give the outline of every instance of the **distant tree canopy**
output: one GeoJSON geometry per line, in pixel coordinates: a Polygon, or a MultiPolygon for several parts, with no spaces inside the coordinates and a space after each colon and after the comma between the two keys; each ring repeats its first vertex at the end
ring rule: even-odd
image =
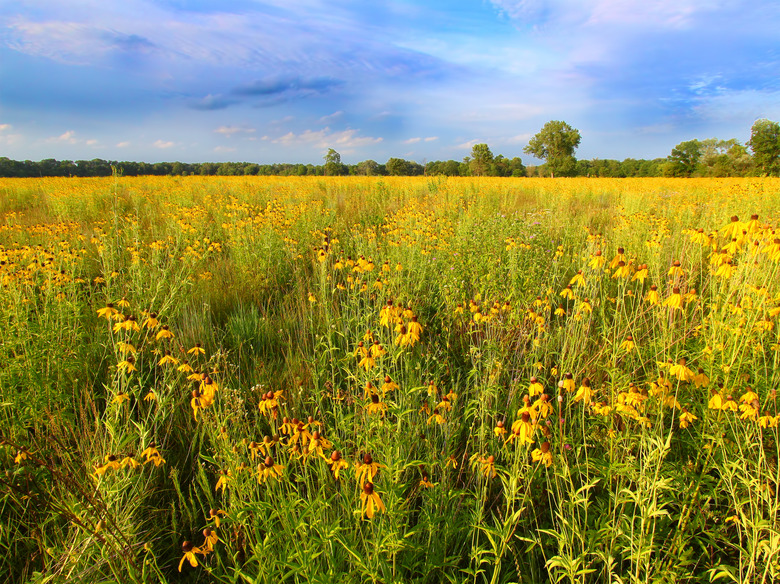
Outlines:
{"type": "Polygon", "coordinates": [[[687,140],[674,147],[668,157],[649,160],[628,158],[621,161],[605,159],[577,160],[573,155],[581,140],[580,132],[561,121],[548,122],[523,150],[546,163],[527,167],[519,157],[507,158],[500,154],[494,155],[487,143],[474,144],[470,155],[461,160],[431,161],[425,164],[394,157],[382,164],[372,160],[365,160],[352,165],[344,164],[339,153],[333,148],[328,149],[322,165],[296,163],[220,162],[187,163],[178,161],[153,163],[96,159],[75,161],[48,159],[37,161],[19,161],[0,156],[0,177],[80,177],[158,175],[244,176],[248,175],[275,176],[418,176],[454,176],[518,177],[549,176],[635,177],[668,176],[679,177],[702,176],[706,177],[780,175],[780,123],[761,118],[753,124],[750,141],[745,146],[735,139],[722,140],[716,138],[687,140]]]}

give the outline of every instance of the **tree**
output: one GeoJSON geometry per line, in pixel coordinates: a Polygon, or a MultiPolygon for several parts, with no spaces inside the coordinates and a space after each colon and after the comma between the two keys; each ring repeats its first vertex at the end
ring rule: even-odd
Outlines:
{"type": "Polygon", "coordinates": [[[690,177],[694,172],[702,157],[702,143],[697,139],[682,142],[673,148],[672,152],[664,169],[664,175],[676,177],[690,177]]]}
{"type": "Polygon", "coordinates": [[[327,153],[324,157],[325,163],[325,174],[329,176],[337,176],[347,174],[347,167],[341,163],[341,157],[339,153],[332,148],[329,148],[327,153]]]}
{"type": "Polygon", "coordinates": [[[543,127],[529,142],[523,151],[537,158],[545,160],[551,175],[569,176],[574,174],[576,170],[576,160],[574,156],[575,149],[579,146],[581,139],[580,132],[562,121],[549,121],[543,127]]]}
{"type": "Polygon", "coordinates": [[[489,171],[494,158],[493,154],[487,144],[482,143],[473,145],[472,154],[469,163],[472,176],[485,176],[489,171]]]}
{"type": "Polygon", "coordinates": [[[753,160],[758,170],[763,173],[769,175],[776,175],[780,174],[780,124],[766,119],[759,119],[753,125],[751,129],[751,137],[748,144],[753,153],[753,160]]]}

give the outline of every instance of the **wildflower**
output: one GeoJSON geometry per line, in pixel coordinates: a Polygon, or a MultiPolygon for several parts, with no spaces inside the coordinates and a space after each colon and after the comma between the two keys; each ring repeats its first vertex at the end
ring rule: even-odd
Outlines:
{"type": "Polygon", "coordinates": [[[566,391],[570,392],[574,391],[575,387],[575,382],[572,373],[567,372],[564,376],[561,387],[566,391]]]}
{"type": "Polygon", "coordinates": [[[445,464],[445,468],[447,468],[451,466],[454,470],[458,468],[458,462],[454,455],[450,455],[447,459],[447,460],[445,464]]]}
{"type": "Polygon", "coordinates": [[[308,296],[308,301],[313,304],[317,302],[316,297],[313,293],[309,293],[308,296]]]}
{"type": "Polygon", "coordinates": [[[660,298],[657,289],[657,285],[651,285],[650,289],[645,297],[645,299],[651,306],[660,304],[660,298]]]}
{"type": "Polygon", "coordinates": [[[694,379],[695,375],[691,369],[687,368],[685,358],[681,358],[678,363],[670,368],[669,373],[672,376],[676,376],[679,381],[688,382],[694,379]]]}
{"type": "Polygon", "coordinates": [[[384,382],[380,389],[384,397],[387,392],[399,389],[398,385],[392,381],[390,377],[386,375],[384,379],[384,382]]]}
{"type": "MultiPolygon", "coordinates": [[[[115,455],[106,455],[104,464],[97,466],[95,470],[95,477],[101,477],[109,470],[117,471],[121,466],[120,462],[115,455]]],[[[18,454],[16,458],[19,458],[18,454]]],[[[23,457],[26,458],[26,455],[23,457]]]]}
{"type": "Polygon", "coordinates": [[[339,480],[339,474],[341,470],[345,470],[349,467],[349,463],[345,460],[343,458],[338,450],[334,450],[330,457],[330,461],[329,464],[330,468],[333,473],[336,480],[339,480]]]}
{"type": "Polygon", "coordinates": [[[205,354],[205,349],[203,349],[200,342],[196,342],[194,346],[187,351],[188,354],[193,354],[196,356],[201,354],[205,354]]]}
{"type": "Polygon", "coordinates": [[[588,266],[592,269],[596,269],[597,270],[602,268],[606,261],[603,255],[601,250],[597,250],[594,254],[591,255],[588,266]]]}
{"type": "Polygon", "coordinates": [[[679,416],[679,422],[681,428],[686,428],[694,421],[699,419],[691,413],[685,408],[682,408],[682,411],[679,416]]]}
{"type": "Polygon", "coordinates": [[[438,408],[434,408],[432,413],[427,420],[427,424],[429,425],[435,422],[440,425],[444,424],[445,420],[443,416],[439,412],[438,408]]]}
{"type": "Polygon", "coordinates": [[[383,347],[377,340],[374,340],[369,352],[370,356],[374,359],[377,359],[385,355],[386,355],[387,351],[383,347]]]}
{"type": "Polygon", "coordinates": [[[360,460],[355,466],[355,473],[356,479],[359,484],[366,482],[372,482],[379,471],[385,465],[381,465],[375,462],[370,454],[366,453],[363,457],[362,462],[360,460]]]}
{"type": "Polygon", "coordinates": [[[581,385],[574,397],[573,402],[574,403],[582,400],[585,405],[589,405],[592,400],[592,391],[589,378],[586,377],[582,380],[581,385]]]}
{"type": "Polygon", "coordinates": [[[737,403],[733,400],[732,396],[728,396],[723,402],[721,406],[721,411],[727,411],[736,412],[738,411],[738,407],[737,403]]]}
{"type": "Polygon", "coordinates": [[[279,405],[278,401],[282,394],[282,390],[278,390],[277,392],[269,391],[264,394],[262,400],[260,401],[259,408],[260,413],[267,416],[270,415],[274,417],[274,414],[279,405]]]}
{"type": "Polygon", "coordinates": [[[136,461],[134,456],[128,455],[121,460],[120,465],[123,468],[129,466],[134,469],[140,467],[140,462],[136,461]]]}
{"type": "Polygon", "coordinates": [[[533,406],[536,412],[538,417],[542,419],[546,419],[552,411],[552,405],[549,401],[549,395],[545,394],[542,394],[539,399],[535,402],[533,406]]]}
{"type": "Polygon", "coordinates": [[[168,325],[163,325],[161,329],[157,334],[155,338],[157,340],[174,338],[174,333],[169,329],[168,325]]]}
{"type": "Polygon", "coordinates": [[[148,316],[144,321],[142,326],[147,329],[151,329],[155,328],[159,325],[159,321],[157,319],[157,313],[151,312],[148,316]]]}
{"type": "Polygon", "coordinates": [[[145,458],[145,463],[153,462],[156,467],[158,467],[166,462],[165,461],[160,454],[156,447],[154,442],[151,442],[147,448],[141,452],[141,456],[145,458]]]}
{"type": "Polygon", "coordinates": [[[681,267],[681,264],[679,260],[675,260],[669,270],[667,275],[675,279],[675,280],[680,278],[684,275],[684,271],[681,267]]]}
{"type": "Polygon", "coordinates": [[[746,391],[741,397],[740,395],[739,401],[746,404],[749,404],[757,400],[758,400],[758,395],[749,388],[748,387],[746,391]]]}
{"type": "Polygon", "coordinates": [[[207,528],[202,531],[202,533],[205,538],[205,540],[201,548],[204,555],[213,551],[215,545],[219,540],[216,531],[207,528]]]}
{"type": "Polygon", "coordinates": [[[262,483],[269,478],[281,478],[284,469],[284,465],[276,464],[271,456],[267,456],[264,461],[258,465],[258,481],[262,483]]]}
{"type": "Polygon", "coordinates": [[[499,420],[496,424],[494,431],[495,436],[500,437],[498,438],[503,438],[507,431],[505,427],[505,423],[503,420],[499,420]]]}
{"type": "Polygon", "coordinates": [[[569,285],[573,286],[575,285],[579,287],[583,287],[587,284],[583,275],[582,270],[579,270],[575,276],[570,280],[569,285]]]}
{"type": "Polygon", "coordinates": [[[626,278],[630,276],[630,265],[623,261],[619,261],[615,270],[611,279],[626,278]]]}
{"type": "Polygon", "coordinates": [[[117,364],[117,370],[127,374],[137,371],[137,369],[135,366],[135,358],[130,354],[126,359],[122,361],[117,364]]]}
{"type": "Polygon", "coordinates": [[[682,308],[682,296],[678,287],[674,287],[670,296],[663,302],[663,306],[666,306],[674,310],[682,308]]]}
{"type": "Polygon", "coordinates": [[[188,561],[193,568],[198,566],[198,560],[195,554],[204,554],[200,548],[196,547],[189,541],[185,541],[182,545],[182,549],[184,554],[178,566],[178,571],[181,572],[185,560],[188,561]]]}
{"type": "Polygon", "coordinates": [[[529,393],[530,397],[534,397],[543,393],[543,386],[536,376],[530,378],[529,393]]]}
{"type": "Polygon", "coordinates": [[[421,479],[420,484],[419,482],[420,487],[425,488],[432,488],[439,483],[434,483],[430,482],[429,476],[428,474],[424,472],[421,479]]]}
{"type": "Polygon", "coordinates": [[[702,387],[707,388],[710,382],[708,376],[704,372],[703,368],[698,368],[698,373],[694,376],[693,381],[697,389],[702,387]]]}
{"type": "Polygon", "coordinates": [[[758,415],[759,411],[759,402],[757,399],[749,403],[743,403],[739,405],[739,409],[742,413],[739,418],[743,420],[748,419],[755,420],[758,415]]]}
{"type": "Polygon", "coordinates": [[[759,416],[757,420],[760,427],[765,429],[770,428],[777,427],[780,416],[771,416],[766,413],[762,416],[759,416]]]}
{"type": "Polygon", "coordinates": [[[360,496],[362,505],[362,513],[365,513],[368,518],[372,519],[376,512],[384,512],[386,509],[384,504],[379,496],[379,494],[375,492],[373,483],[367,481],[363,486],[363,490],[360,496]]]}
{"type": "Polygon", "coordinates": [[[560,293],[560,296],[571,301],[574,297],[573,291],[571,285],[567,285],[560,293]]]}
{"type": "Polygon", "coordinates": [[[422,332],[422,328],[417,319],[417,316],[413,316],[409,325],[408,329],[408,333],[413,340],[413,344],[420,341],[420,336],[422,332]]]}
{"type": "Polygon", "coordinates": [[[723,399],[721,395],[717,390],[713,388],[709,391],[711,391],[711,396],[708,402],[708,408],[714,410],[719,410],[723,409],[723,399]]]}
{"type": "Polygon", "coordinates": [[[220,515],[227,515],[225,511],[211,508],[209,511],[209,515],[207,520],[213,520],[216,528],[220,528],[220,515]]]}
{"type": "Polygon", "coordinates": [[[114,323],[113,332],[116,333],[122,330],[130,332],[137,332],[141,330],[135,318],[135,316],[131,315],[124,315],[122,321],[114,323]]]}
{"type": "Polygon", "coordinates": [[[119,404],[120,405],[125,402],[130,400],[130,396],[126,393],[124,392],[120,392],[113,398],[111,403],[119,404]]]}
{"type": "Polygon", "coordinates": [[[638,281],[643,284],[648,275],[648,268],[647,264],[642,264],[637,267],[637,270],[631,280],[632,281],[638,281]]]}
{"type": "Polygon", "coordinates": [[[215,491],[222,489],[223,493],[228,483],[232,478],[232,474],[229,470],[225,469],[219,469],[219,478],[217,482],[215,487],[215,491]]]}
{"type": "Polygon", "coordinates": [[[540,448],[534,449],[531,454],[533,462],[543,462],[548,469],[552,463],[552,454],[550,451],[550,445],[548,441],[544,441],[540,446],[540,448]]]}
{"type": "Polygon", "coordinates": [[[480,456],[477,462],[478,466],[478,474],[483,475],[488,479],[495,478],[496,474],[495,463],[495,457],[491,455],[485,458],[480,456]]]}
{"type": "Polygon", "coordinates": [[[630,352],[634,349],[635,345],[632,335],[628,335],[626,339],[620,344],[620,349],[626,352],[630,352]]]}
{"type": "Polygon", "coordinates": [[[163,356],[158,363],[159,366],[163,366],[167,364],[177,365],[179,360],[172,356],[170,350],[166,349],[163,356]]]}
{"type": "Polygon", "coordinates": [[[157,401],[157,397],[156,394],[153,389],[150,389],[149,391],[143,399],[145,401],[157,401]]]}
{"type": "Polygon", "coordinates": [[[105,307],[97,310],[98,317],[105,318],[110,321],[116,318],[114,316],[119,314],[119,310],[115,309],[113,303],[108,303],[105,307]]]}
{"type": "Polygon", "coordinates": [[[184,373],[192,373],[194,372],[193,368],[189,365],[188,361],[184,360],[177,368],[177,371],[184,373]]]}
{"type": "Polygon", "coordinates": [[[528,412],[524,412],[519,419],[512,424],[511,431],[512,431],[506,442],[507,443],[517,440],[522,444],[531,443],[533,442],[532,436],[534,432],[534,426],[531,422],[530,414],[528,412]]]}
{"type": "Polygon", "coordinates": [[[134,355],[137,353],[137,349],[130,343],[124,342],[119,340],[116,344],[117,349],[124,354],[130,353],[134,355]]]}

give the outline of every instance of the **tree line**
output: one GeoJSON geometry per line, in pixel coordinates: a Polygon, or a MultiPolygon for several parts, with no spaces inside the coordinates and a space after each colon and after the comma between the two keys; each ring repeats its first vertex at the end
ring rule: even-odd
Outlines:
{"type": "Polygon", "coordinates": [[[475,144],[470,155],[461,160],[429,161],[424,163],[392,157],[383,164],[369,159],[350,165],[342,163],[340,154],[329,148],[322,165],[295,163],[260,164],[255,162],[206,162],[202,163],[114,161],[99,159],[73,161],[49,159],[38,161],[19,161],[0,156],[0,177],[83,177],[160,175],[241,176],[259,175],[264,176],[484,176],[498,177],[581,176],[620,178],[665,176],[680,177],[780,176],[780,124],[762,118],[752,126],[750,140],[744,145],[735,139],[721,140],[716,138],[687,140],[675,146],[668,157],[649,160],[628,158],[623,160],[603,159],[577,160],[574,154],[581,141],[580,132],[562,121],[549,121],[529,142],[523,151],[545,162],[539,165],[524,165],[519,157],[507,158],[500,154],[495,156],[486,143],[475,144]]]}

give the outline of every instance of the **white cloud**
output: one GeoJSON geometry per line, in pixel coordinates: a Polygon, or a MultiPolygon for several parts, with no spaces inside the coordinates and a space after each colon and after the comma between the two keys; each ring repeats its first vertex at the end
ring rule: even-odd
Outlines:
{"type": "Polygon", "coordinates": [[[228,152],[232,152],[236,151],[236,148],[231,147],[219,146],[218,146],[213,149],[213,151],[219,153],[228,152]]]}
{"type": "Polygon", "coordinates": [[[419,137],[414,137],[416,138],[411,138],[402,142],[405,144],[414,144],[420,142],[422,139],[419,137]]]}
{"type": "Polygon", "coordinates": [[[438,137],[436,136],[425,137],[424,140],[426,142],[430,142],[438,140],[438,137]]]}
{"type": "Polygon", "coordinates": [[[159,139],[153,143],[152,146],[156,148],[165,149],[172,147],[176,144],[175,143],[171,141],[164,141],[160,139],[159,139]]]}
{"type": "Polygon", "coordinates": [[[9,124],[0,124],[0,132],[3,132],[7,130],[10,130],[12,126],[9,124]]]}
{"type": "Polygon", "coordinates": [[[117,149],[118,148],[125,148],[129,146],[130,146],[131,143],[128,141],[122,141],[116,144],[117,149]]]}
{"type": "Polygon", "coordinates": [[[321,123],[329,123],[343,117],[344,111],[337,111],[333,113],[322,117],[318,121],[321,123]]]}
{"type": "Polygon", "coordinates": [[[98,144],[100,142],[96,139],[90,139],[86,141],[86,145],[90,146],[94,146],[98,144]]]}
{"type": "Polygon", "coordinates": [[[271,141],[284,146],[312,146],[320,148],[350,149],[377,144],[384,140],[380,137],[362,137],[357,135],[357,130],[346,130],[338,132],[331,132],[329,128],[325,128],[319,131],[307,130],[299,134],[291,132],[271,141]]]}
{"type": "Polygon", "coordinates": [[[80,141],[76,137],[76,132],[72,130],[69,130],[58,136],[49,137],[45,141],[49,143],[59,142],[72,144],[76,144],[80,141]]]}
{"type": "Polygon", "coordinates": [[[228,126],[222,126],[213,131],[216,133],[218,133],[228,137],[238,134],[252,134],[256,132],[255,128],[246,127],[228,126]]]}

